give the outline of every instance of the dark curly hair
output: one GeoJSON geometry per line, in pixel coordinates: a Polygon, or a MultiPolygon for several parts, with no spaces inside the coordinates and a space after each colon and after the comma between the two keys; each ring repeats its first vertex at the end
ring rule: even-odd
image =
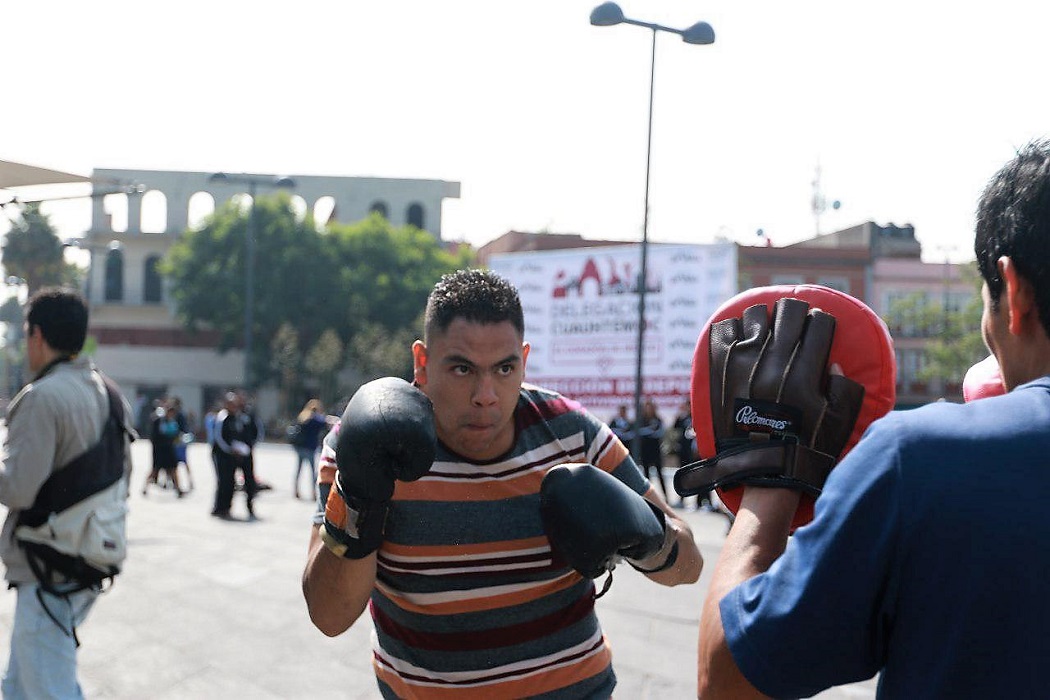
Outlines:
{"type": "Polygon", "coordinates": [[[1020,274],[1033,286],[1040,321],[1045,331],[1050,335],[1050,139],[1030,142],[991,178],[978,203],[976,220],[975,253],[978,268],[988,288],[992,309],[996,311],[1005,285],[996,265],[1000,257],[1008,255],[1020,274]]]}
{"type": "Polygon", "coordinates": [[[64,355],[76,355],[81,351],[86,339],[89,315],[87,305],[83,297],[75,290],[57,287],[49,287],[38,290],[27,302],[26,321],[28,326],[39,328],[45,340],[52,349],[64,355]]]}
{"type": "Polygon", "coordinates": [[[425,339],[444,332],[456,318],[482,324],[494,324],[510,321],[520,335],[524,336],[524,325],[523,312],[517,291],[506,279],[489,271],[476,269],[468,269],[446,274],[436,284],[428,297],[424,320],[424,331],[425,339]]]}

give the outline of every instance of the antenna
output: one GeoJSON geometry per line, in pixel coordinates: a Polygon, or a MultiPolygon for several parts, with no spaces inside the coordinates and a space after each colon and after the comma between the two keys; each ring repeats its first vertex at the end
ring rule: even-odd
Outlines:
{"type": "Polygon", "coordinates": [[[819,237],[821,234],[821,216],[829,206],[834,210],[838,210],[841,206],[840,200],[834,200],[829,203],[826,198],[823,192],[821,179],[822,175],[822,168],[818,159],[815,169],[812,185],[811,209],[814,217],[815,231],[815,235],[819,237]]]}

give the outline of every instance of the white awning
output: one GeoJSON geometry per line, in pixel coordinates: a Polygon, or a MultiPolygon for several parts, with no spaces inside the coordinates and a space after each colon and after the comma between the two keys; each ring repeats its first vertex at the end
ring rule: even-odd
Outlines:
{"type": "Polygon", "coordinates": [[[0,189],[50,184],[81,183],[91,182],[90,177],[18,163],[0,160],[0,189]]]}

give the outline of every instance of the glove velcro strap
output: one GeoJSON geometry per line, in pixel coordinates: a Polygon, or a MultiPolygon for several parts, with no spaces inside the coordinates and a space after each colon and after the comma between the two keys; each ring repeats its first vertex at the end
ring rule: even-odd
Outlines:
{"type": "MultiPolygon", "coordinates": [[[[654,554],[644,559],[634,559],[627,557],[623,558],[631,567],[640,572],[647,574],[660,572],[670,568],[676,563],[679,551],[678,530],[669,521],[665,520],[665,536],[661,548],[654,554]]],[[[657,510],[651,503],[652,509],[657,510]]]]}
{"type": "Polygon", "coordinates": [[[835,457],[798,444],[794,442],[774,440],[759,444],[749,444],[679,469],[674,476],[674,488],[682,497],[704,493],[719,487],[724,488],[744,483],[756,485],[790,488],[818,495],[835,463],[835,457]]]}
{"type": "Polygon", "coordinates": [[[382,542],[385,523],[388,506],[387,502],[377,503],[338,493],[331,493],[328,502],[336,497],[345,503],[345,517],[330,517],[331,507],[326,508],[326,517],[319,531],[322,541],[336,555],[351,559],[362,559],[377,550],[382,542]]]}

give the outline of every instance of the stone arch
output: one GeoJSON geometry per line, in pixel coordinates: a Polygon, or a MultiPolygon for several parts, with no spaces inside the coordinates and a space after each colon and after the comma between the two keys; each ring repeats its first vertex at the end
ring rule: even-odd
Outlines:
{"type": "Polygon", "coordinates": [[[370,205],[369,212],[377,213],[385,219],[389,220],[389,208],[385,201],[377,200],[370,205]]]}
{"type": "Polygon", "coordinates": [[[319,228],[323,228],[331,222],[335,221],[336,207],[336,203],[335,198],[329,195],[326,195],[319,198],[315,201],[313,210],[315,223],[319,228]]]}
{"type": "Polygon", "coordinates": [[[162,256],[158,254],[148,255],[144,262],[143,295],[143,303],[162,303],[162,278],[157,268],[162,256]]]}
{"type": "Polygon", "coordinates": [[[127,194],[123,193],[111,193],[103,197],[103,206],[108,224],[109,230],[115,232],[126,232],[128,229],[128,217],[129,211],[127,194]]]}
{"type": "Polygon", "coordinates": [[[167,197],[161,190],[149,190],[142,196],[140,220],[140,225],[142,233],[164,233],[167,229],[167,197]]]}
{"type": "Polygon", "coordinates": [[[290,207],[294,214],[297,222],[303,222],[308,211],[308,206],[304,198],[299,195],[292,195],[290,198],[290,207]]]}
{"type": "Polygon", "coordinates": [[[111,248],[106,252],[105,268],[104,301],[122,301],[124,296],[124,259],[122,250],[118,248],[111,248]]]}
{"type": "Polygon", "coordinates": [[[202,191],[198,191],[191,196],[188,201],[187,216],[188,227],[192,229],[196,229],[202,226],[208,217],[214,213],[215,207],[215,201],[213,195],[208,192],[202,191]]]}
{"type": "Polygon", "coordinates": [[[420,229],[425,229],[425,214],[423,206],[419,202],[414,202],[408,206],[406,213],[406,221],[408,224],[420,229]]]}

